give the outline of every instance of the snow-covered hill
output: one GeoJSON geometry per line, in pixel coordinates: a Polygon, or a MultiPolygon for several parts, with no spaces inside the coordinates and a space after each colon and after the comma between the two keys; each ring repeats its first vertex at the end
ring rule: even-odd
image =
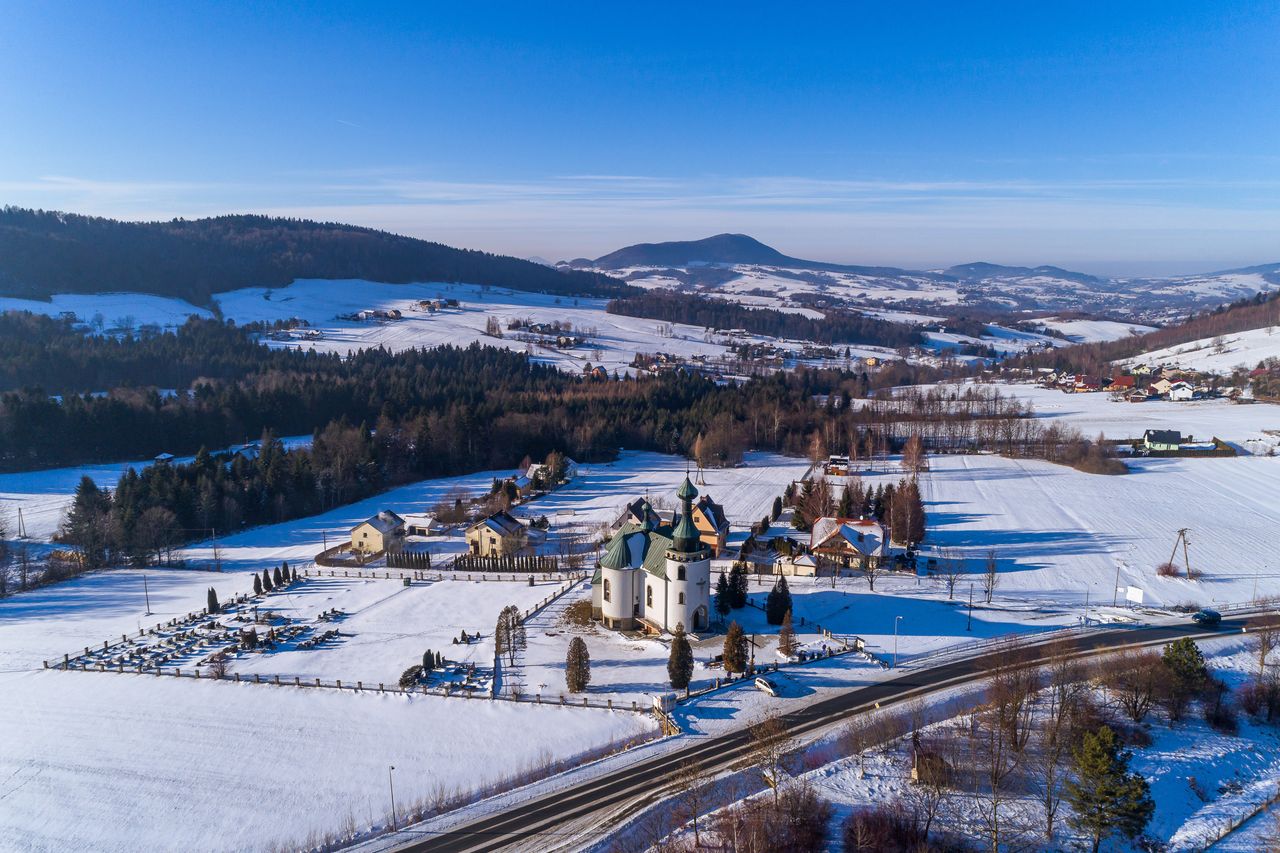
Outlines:
{"type": "Polygon", "coordinates": [[[1125,361],[1125,365],[1141,364],[1170,366],[1222,374],[1239,367],[1252,368],[1266,358],[1280,358],[1280,327],[1267,327],[1210,338],[1205,338],[1141,354],[1125,361]]]}
{"type": "Polygon", "coordinates": [[[1051,266],[1024,267],[978,262],[931,270],[849,265],[792,258],[747,236],[725,234],[703,240],[633,245],[593,260],[579,259],[561,265],[620,276],[634,285],[695,291],[774,307],[842,305],[853,308],[901,306],[926,311],[931,307],[968,306],[994,310],[1070,311],[1112,315],[1148,322],[1169,320],[1197,310],[1280,288],[1280,264],[1169,278],[1109,278],[1051,266]]]}

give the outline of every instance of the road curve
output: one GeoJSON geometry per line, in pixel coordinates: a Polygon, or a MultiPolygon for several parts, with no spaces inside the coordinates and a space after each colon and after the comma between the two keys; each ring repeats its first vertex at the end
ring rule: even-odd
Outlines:
{"type": "MultiPolygon", "coordinates": [[[[712,774],[743,760],[751,750],[749,732],[744,728],[726,734],[689,741],[686,746],[551,793],[496,814],[410,840],[391,848],[398,853],[478,853],[543,839],[543,849],[592,840],[578,831],[561,832],[560,827],[581,826],[596,815],[595,827],[602,830],[605,819],[630,800],[624,819],[667,793],[662,790],[682,763],[698,758],[712,774]]],[[[781,717],[792,736],[801,736],[877,706],[883,706],[981,679],[1001,652],[997,651],[908,672],[896,678],[857,688],[786,713],[781,717]]],[[[1144,627],[1118,627],[1086,634],[1067,641],[1083,656],[1133,646],[1156,644],[1187,636],[1199,639],[1228,635],[1263,622],[1240,619],[1226,620],[1214,631],[1190,623],[1144,627]]],[[[1033,662],[1045,660],[1062,649],[1060,644],[1027,645],[1033,662]]],[[[410,828],[405,833],[424,832],[410,828]]]]}

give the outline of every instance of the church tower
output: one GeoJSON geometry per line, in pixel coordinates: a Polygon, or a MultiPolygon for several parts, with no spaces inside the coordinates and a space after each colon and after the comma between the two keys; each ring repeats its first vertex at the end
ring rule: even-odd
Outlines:
{"type": "Polygon", "coordinates": [[[686,630],[692,633],[706,630],[709,624],[711,585],[711,550],[701,539],[692,517],[692,503],[699,493],[687,476],[677,492],[682,507],[672,533],[672,544],[665,556],[667,584],[665,629],[673,632],[677,624],[683,624],[686,630]]]}

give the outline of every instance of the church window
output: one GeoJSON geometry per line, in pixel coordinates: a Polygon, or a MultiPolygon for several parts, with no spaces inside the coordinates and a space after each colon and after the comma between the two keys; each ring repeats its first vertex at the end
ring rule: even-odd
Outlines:
{"type": "Polygon", "coordinates": [[[686,568],[683,564],[677,567],[677,580],[686,580],[686,568]]]}
{"type": "Polygon", "coordinates": [[[646,606],[651,607],[653,606],[653,590],[652,586],[648,586],[646,590],[646,606]]]}
{"type": "Polygon", "coordinates": [[[678,595],[678,603],[682,606],[685,602],[685,595],[682,591],[678,595]]]}
{"type": "Polygon", "coordinates": [[[611,601],[611,593],[610,582],[607,578],[603,582],[603,601],[611,601]]]}

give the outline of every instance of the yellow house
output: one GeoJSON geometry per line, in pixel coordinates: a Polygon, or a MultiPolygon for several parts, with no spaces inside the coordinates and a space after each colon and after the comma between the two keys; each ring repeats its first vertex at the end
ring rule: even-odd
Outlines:
{"type": "Polygon", "coordinates": [[[369,554],[381,552],[399,543],[405,532],[405,521],[391,510],[384,510],[355,526],[351,532],[351,550],[369,554]]]}
{"type": "Polygon", "coordinates": [[[526,547],[528,536],[525,527],[516,519],[505,511],[500,511],[471,525],[466,531],[465,536],[471,555],[490,557],[495,556],[507,556],[519,554],[526,547]]]}
{"type": "Polygon", "coordinates": [[[704,495],[694,504],[691,515],[701,541],[712,549],[712,557],[718,557],[725,545],[729,527],[722,506],[711,500],[709,496],[704,495]]]}

